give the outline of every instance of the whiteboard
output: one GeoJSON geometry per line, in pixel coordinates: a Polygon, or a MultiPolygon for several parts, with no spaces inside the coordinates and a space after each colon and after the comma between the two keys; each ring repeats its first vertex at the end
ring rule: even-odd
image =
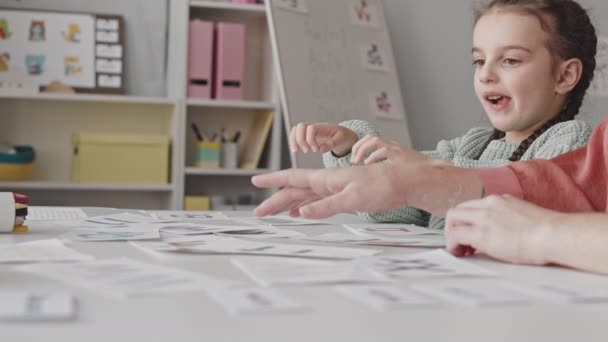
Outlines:
{"type": "MultiPolygon", "coordinates": [[[[338,123],[345,120],[362,119],[374,124],[383,136],[395,140],[407,146],[411,144],[401,92],[394,61],[393,52],[385,20],[383,2],[378,0],[271,0],[266,2],[273,52],[277,67],[281,98],[287,131],[300,122],[323,122],[338,123]]],[[[319,154],[298,154],[292,157],[292,166],[310,168],[323,166],[319,154]]]]}

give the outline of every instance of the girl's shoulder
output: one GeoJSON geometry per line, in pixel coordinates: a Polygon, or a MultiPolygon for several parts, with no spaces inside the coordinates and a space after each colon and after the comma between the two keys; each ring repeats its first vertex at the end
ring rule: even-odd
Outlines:
{"type": "Polygon", "coordinates": [[[458,139],[462,140],[464,142],[476,141],[480,140],[483,141],[487,140],[489,136],[493,133],[494,129],[493,128],[485,127],[473,127],[465,134],[458,139]]]}
{"type": "Polygon", "coordinates": [[[569,136],[575,139],[582,139],[587,140],[591,134],[593,128],[589,124],[584,121],[578,120],[568,120],[570,121],[561,122],[552,126],[543,133],[537,140],[544,140],[553,138],[558,137],[569,136]]]}

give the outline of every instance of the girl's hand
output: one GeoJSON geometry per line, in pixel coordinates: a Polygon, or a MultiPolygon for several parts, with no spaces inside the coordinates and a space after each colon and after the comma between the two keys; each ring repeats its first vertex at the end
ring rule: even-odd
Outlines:
{"type": "Polygon", "coordinates": [[[547,264],[547,256],[543,255],[542,248],[543,241],[551,238],[548,233],[552,221],[561,214],[532,204],[508,195],[502,196],[490,196],[483,199],[466,202],[448,211],[445,232],[448,251],[457,256],[468,256],[478,252],[503,261],[521,264],[542,265],[547,264]]]}
{"type": "Polygon", "coordinates": [[[364,160],[364,164],[370,164],[384,159],[393,160],[400,160],[406,162],[414,162],[425,161],[429,159],[428,157],[410,148],[401,146],[398,142],[371,135],[367,135],[358,141],[352,148],[351,162],[357,164],[364,160]],[[371,153],[367,158],[364,157],[371,153]]]}
{"type": "Polygon", "coordinates": [[[358,138],[357,134],[348,128],[336,124],[318,123],[306,123],[302,122],[292,128],[289,138],[291,152],[295,153],[301,150],[305,153],[311,152],[319,152],[324,153],[333,150],[335,155],[343,156],[349,153],[353,145],[357,142],[358,138]]]}

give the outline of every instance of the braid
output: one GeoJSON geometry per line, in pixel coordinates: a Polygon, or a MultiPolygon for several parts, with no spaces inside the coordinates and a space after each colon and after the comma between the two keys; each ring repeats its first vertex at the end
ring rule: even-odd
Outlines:
{"type": "Polygon", "coordinates": [[[480,150],[474,158],[474,160],[479,160],[479,159],[488,146],[493,140],[501,139],[506,136],[505,132],[503,132],[495,128],[492,133],[484,143],[482,146],[480,150]]]}
{"type": "Polygon", "coordinates": [[[521,158],[536,139],[543,134],[550,128],[555,125],[561,122],[572,120],[572,119],[567,117],[567,110],[565,107],[560,114],[556,117],[552,119],[547,122],[542,126],[536,130],[526,139],[520,143],[516,149],[508,159],[512,162],[519,161],[521,158]]]}

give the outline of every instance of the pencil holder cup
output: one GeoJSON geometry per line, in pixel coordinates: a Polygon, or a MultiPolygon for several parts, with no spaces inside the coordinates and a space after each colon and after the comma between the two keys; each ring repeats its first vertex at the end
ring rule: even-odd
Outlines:
{"type": "Polygon", "coordinates": [[[198,143],[196,159],[196,166],[203,168],[219,168],[220,164],[220,142],[212,142],[204,141],[198,143]]]}
{"type": "Polygon", "coordinates": [[[237,163],[238,147],[237,143],[229,142],[231,143],[223,143],[221,149],[221,168],[233,169],[237,168],[237,163]]]}

